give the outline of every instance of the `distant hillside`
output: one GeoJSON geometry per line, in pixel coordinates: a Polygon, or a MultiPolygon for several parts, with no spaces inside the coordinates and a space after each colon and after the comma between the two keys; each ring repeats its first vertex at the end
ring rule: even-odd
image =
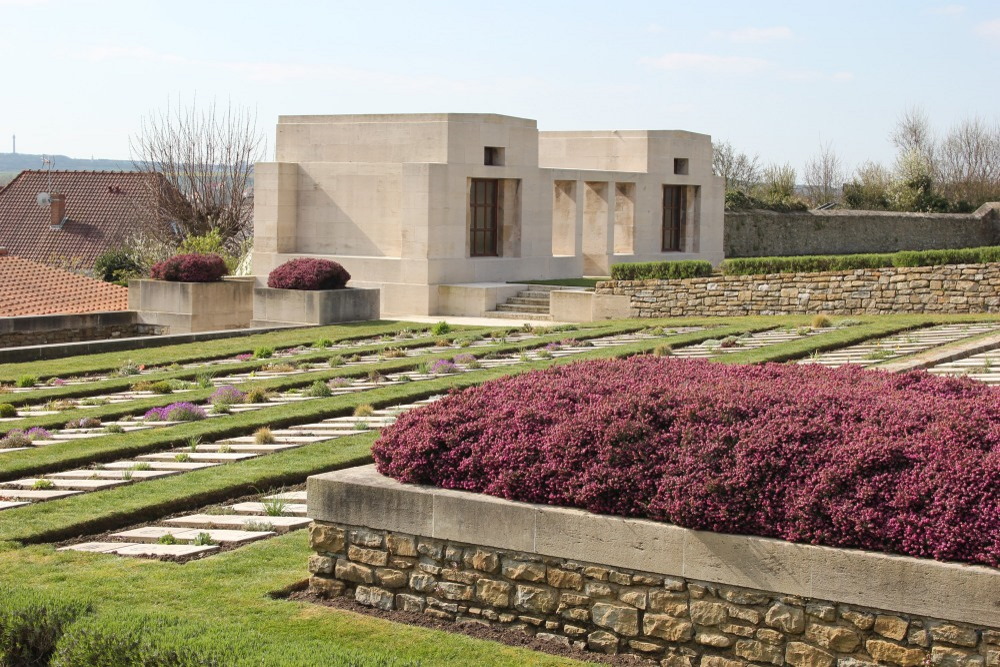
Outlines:
{"type": "MultiPolygon", "coordinates": [[[[53,169],[62,170],[98,170],[133,171],[133,166],[130,160],[102,159],[81,159],[60,155],[46,155],[53,163],[53,169]]],[[[42,155],[16,153],[0,153],[0,172],[12,172],[17,173],[26,169],[43,169],[42,155]]]]}

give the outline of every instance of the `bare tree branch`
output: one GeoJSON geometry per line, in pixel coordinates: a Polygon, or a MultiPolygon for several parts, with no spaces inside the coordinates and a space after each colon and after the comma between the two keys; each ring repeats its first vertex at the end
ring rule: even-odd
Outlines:
{"type": "Polygon", "coordinates": [[[237,244],[252,235],[253,196],[252,181],[254,164],[264,156],[264,139],[257,127],[255,113],[228,105],[220,110],[214,102],[200,108],[195,102],[189,107],[177,106],[153,113],[143,119],[139,135],[129,140],[135,169],[152,175],[148,180],[159,215],[177,224],[181,236],[202,235],[216,228],[228,243],[237,244]]]}

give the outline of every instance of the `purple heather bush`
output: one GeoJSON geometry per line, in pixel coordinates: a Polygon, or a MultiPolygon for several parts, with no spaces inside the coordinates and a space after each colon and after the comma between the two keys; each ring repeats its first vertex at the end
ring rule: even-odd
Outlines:
{"type": "Polygon", "coordinates": [[[178,402],[163,407],[153,408],[145,413],[143,418],[147,421],[194,421],[205,419],[207,415],[204,409],[198,406],[188,402],[178,402]]]}
{"type": "Polygon", "coordinates": [[[445,359],[438,359],[431,363],[429,367],[429,372],[432,374],[450,374],[459,372],[459,369],[453,361],[445,359]]]}
{"type": "Polygon", "coordinates": [[[151,277],[158,280],[188,282],[218,282],[229,273],[223,259],[218,254],[192,254],[177,255],[152,266],[150,270],[151,277]]]}
{"type": "Polygon", "coordinates": [[[310,258],[299,258],[288,261],[272,270],[268,277],[268,287],[279,289],[318,290],[340,289],[345,287],[351,276],[343,266],[330,260],[310,258]]]}
{"type": "Polygon", "coordinates": [[[810,365],[733,365],[645,356],[624,360],[584,362],[500,379],[453,394],[425,408],[406,413],[380,437],[373,450],[379,471],[401,481],[483,493],[520,501],[577,507],[599,513],[648,518],[700,530],[774,537],[792,541],[1000,566],[1000,391],[965,379],[938,378],[923,372],[892,374],[849,367],[831,369],[810,365]]]}
{"type": "Polygon", "coordinates": [[[224,385],[216,389],[214,393],[210,396],[209,401],[212,405],[231,405],[243,403],[247,395],[232,385],[224,385]]]}
{"type": "Polygon", "coordinates": [[[253,353],[242,353],[235,356],[236,360],[243,362],[253,359],[253,353]]]}

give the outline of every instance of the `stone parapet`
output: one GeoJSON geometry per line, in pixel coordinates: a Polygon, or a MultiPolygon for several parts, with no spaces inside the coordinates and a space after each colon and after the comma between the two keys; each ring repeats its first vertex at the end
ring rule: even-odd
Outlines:
{"type": "Polygon", "coordinates": [[[315,553],[309,560],[311,590],[322,595],[347,595],[370,607],[423,613],[451,621],[485,623],[600,652],[626,652],[654,658],[671,667],[739,667],[748,663],[821,667],[863,667],[867,664],[997,667],[1000,663],[1000,572],[990,568],[791,543],[764,538],[707,533],[644,520],[596,515],[580,510],[513,502],[476,494],[400,484],[367,466],[311,477],[308,488],[311,546],[315,553]]]}
{"type": "Polygon", "coordinates": [[[788,273],[746,276],[717,276],[679,280],[607,281],[598,283],[595,294],[625,296],[630,299],[630,316],[645,318],[689,316],[717,316],[819,314],[852,315],[910,313],[930,313],[951,314],[1000,312],[1000,263],[917,267],[897,267],[809,273],[788,273]]]}

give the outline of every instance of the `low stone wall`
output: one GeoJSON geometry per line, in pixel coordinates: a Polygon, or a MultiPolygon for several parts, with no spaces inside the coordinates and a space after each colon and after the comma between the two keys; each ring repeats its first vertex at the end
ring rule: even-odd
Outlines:
{"type": "Polygon", "coordinates": [[[845,210],[811,211],[783,213],[768,211],[727,211],[725,215],[724,250],[726,257],[776,256],[819,254],[844,254],[988,246],[1000,244],[1000,217],[997,213],[998,204],[987,204],[972,214],[907,213],[845,210]]]}
{"type": "Polygon", "coordinates": [[[1000,263],[872,269],[850,271],[742,276],[722,276],[666,281],[609,281],[598,283],[596,293],[630,297],[630,312],[632,317],[776,315],[820,313],[846,315],[906,313],[967,313],[1000,312],[1000,263]]]}
{"type": "Polygon", "coordinates": [[[606,653],[627,652],[653,658],[670,667],[741,667],[750,663],[812,667],[869,667],[876,662],[904,667],[998,667],[1000,659],[1000,570],[864,552],[802,545],[761,538],[699,532],[649,521],[596,515],[577,510],[512,502],[475,494],[402,484],[381,476],[370,466],[311,477],[307,486],[311,544],[316,553],[309,560],[311,591],[328,596],[347,595],[370,607],[422,613],[442,619],[504,627],[570,645],[606,653]]]}
{"type": "Polygon", "coordinates": [[[147,335],[159,333],[158,327],[139,323],[135,311],[110,311],[93,313],[77,314],[10,317],[0,318],[0,344],[2,348],[99,340],[147,335]]]}
{"type": "Polygon", "coordinates": [[[334,323],[378,320],[380,315],[380,289],[347,288],[332,290],[298,290],[255,287],[253,291],[253,323],[257,325],[282,323],[322,325],[334,323]]]}
{"type": "Polygon", "coordinates": [[[227,277],[217,282],[179,282],[145,279],[133,279],[129,281],[129,307],[138,312],[139,322],[159,326],[171,334],[249,328],[253,315],[253,293],[256,279],[249,277],[227,277]]]}

